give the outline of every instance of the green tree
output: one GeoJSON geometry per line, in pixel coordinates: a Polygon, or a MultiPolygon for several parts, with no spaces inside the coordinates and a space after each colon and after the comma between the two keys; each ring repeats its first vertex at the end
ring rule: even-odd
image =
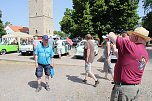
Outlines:
{"type": "Polygon", "coordinates": [[[5,27],[9,25],[12,25],[11,22],[8,21],[4,23],[6,24],[4,25],[5,27]]]}
{"type": "Polygon", "coordinates": [[[0,9],[0,38],[3,37],[1,36],[6,34],[6,33],[4,29],[4,27],[1,19],[2,15],[2,11],[0,9]]]}
{"type": "Polygon", "coordinates": [[[54,31],[54,34],[58,35],[62,37],[66,37],[67,36],[64,32],[58,31],[54,31]]]}
{"type": "Polygon", "coordinates": [[[146,17],[145,15],[142,19],[142,23],[143,27],[144,27],[148,30],[150,31],[149,37],[152,37],[152,25],[151,27],[152,23],[152,19],[151,21],[152,17],[152,0],[143,0],[144,4],[144,6],[143,4],[146,14],[147,12],[146,17]]]}
{"type": "Polygon", "coordinates": [[[144,4],[143,7],[144,5],[145,12],[148,11],[152,9],[152,0],[143,0],[144,4]]]}
{"type": "MultiPolygon", "coordinates": [[[[127,30],[134,29],[132,28],[138,24],[138,22],[139,18],[137,14],[137,11],[139,0],[73,0],[73,11],[70,16],[72,17],[69,17],[73,22],[70,27],[67,27],[67,29],[73,29],[68,31],[74,36],[79,36],[84,37],[85,34],[89,33],[93,35],[98,35],[100,39],[102,35],[107,33],[111,31],[113,31],[117,33],[119,33],[123,30],[127,30]]],[[[62,23],[61,25],[61,29],[63,24],[67,25],[66,23],[62,23]]],[[[63,29],[60,30],[64,31],[63,29]]],[[[62,19],[61,23],[63,21],[62,19]]],[[[64,18],[66,15],[63,17],[64,18]]],[[[66,22],[65,20],[64,22],[66,22]]]]}
{"type": "Polygon", "coordinates": [[[66,12],[64,14],[65,16],[61,19],[63,20],[59,22],[61,26],[61,30],[66,33],[69,34],[72,32],[72,28],[74,27],[74,22],[72,18],[73,10],[66,8],[66,12]]]}
{"type": "Polygon", "coordinates": [[[152,17],[152,12],[150,12],[146,14],[147,15],[143,17],[142,22],[143,27],[145,27],[148,31],[149,29],[150,35],[149,33],[149,37],[152,37],[152,19],[151,21],[152,17]]]}

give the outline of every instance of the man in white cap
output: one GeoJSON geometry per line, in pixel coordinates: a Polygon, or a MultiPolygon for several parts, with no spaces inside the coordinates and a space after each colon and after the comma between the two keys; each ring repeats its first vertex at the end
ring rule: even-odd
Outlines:
{"type": "Polygon", "coordinates": [[[108,37],[115,45],[116,43],[116,47],[118,50],[118,59],[115,65],[114,76],[114,82],[112,82],[114,85],[111,95],[111,101],[138,101],[140,93],[140,88],[141,80],[145,67],[146,64],[148,60],[148,54],[145,48],[145,45],[147,41],[152,40],[148,37],[149,31],[142,27],[138,27],[133,31],[128,31],[129,36],[130,40],[127,40],[116,35],[112,32],[109,33],[108,37]]]}
{"type": "Polygon", "coordinates": [[[111,64],[111,50],[112,52],[111,47],[111,43],[107,36],[108,35],[103,35],[102,37],[104,40],[104,44],[103,42],[104,46],[103,44],[104,52],[103,50],[104,61],[103,72],[105,72],[105,74],[104,78],[107,79],[108,79],[108,74],[111,74],[112,78],[113,81],[113,70],[111,64]]]}

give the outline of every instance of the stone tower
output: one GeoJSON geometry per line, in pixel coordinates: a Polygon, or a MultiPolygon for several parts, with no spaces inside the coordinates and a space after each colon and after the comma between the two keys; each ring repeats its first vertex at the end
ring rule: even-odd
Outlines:
{"type": "Polygon", "coordinates": [[[41,36],[45,34],[50,35],[48,36],[53,35],[53,0],[29,0],[29,34],[34,35],[41,36]]]}

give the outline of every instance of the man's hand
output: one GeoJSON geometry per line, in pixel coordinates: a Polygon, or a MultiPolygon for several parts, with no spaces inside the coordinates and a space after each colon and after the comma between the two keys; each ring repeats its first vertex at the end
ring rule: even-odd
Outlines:
{"type": "Polygon", "coordinates": [[[54,63],[51,63],[50,67],[51,65],[54,69],[54,63]]]}

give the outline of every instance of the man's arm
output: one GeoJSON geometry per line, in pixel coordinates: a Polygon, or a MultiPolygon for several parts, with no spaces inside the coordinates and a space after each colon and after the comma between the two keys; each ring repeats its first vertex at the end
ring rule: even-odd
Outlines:
{"type": "Polygon", "coordinates": [[[52,58],[51,57],[50,62],[52,67],[54,67],[54,59],[52,58]]]}
{"type": "Polygon", "coordinates": [[[86,61],[88,64],[89,55],[90,57],[90,49],[87,49],[87,52],[86,61]]]}
{"type": "Polygon", "coordinates": [[[110,42],[108,42],[106,43],[107,49],[107,53],[109,59],[110,57],[110,50],[111,52],[110,42]]]}
{"type": "Polygon", "coordinates": [[[110,32],[107,37],[115,44],[116,44],[117,35],[113,32],[110,32]]]}
{"type": "Polygon", "coordinates": [[[38,62],[37,61],[38,57],[39,56],[35,55],[35,65],[36,69],[38,66],[38,62]]]}

